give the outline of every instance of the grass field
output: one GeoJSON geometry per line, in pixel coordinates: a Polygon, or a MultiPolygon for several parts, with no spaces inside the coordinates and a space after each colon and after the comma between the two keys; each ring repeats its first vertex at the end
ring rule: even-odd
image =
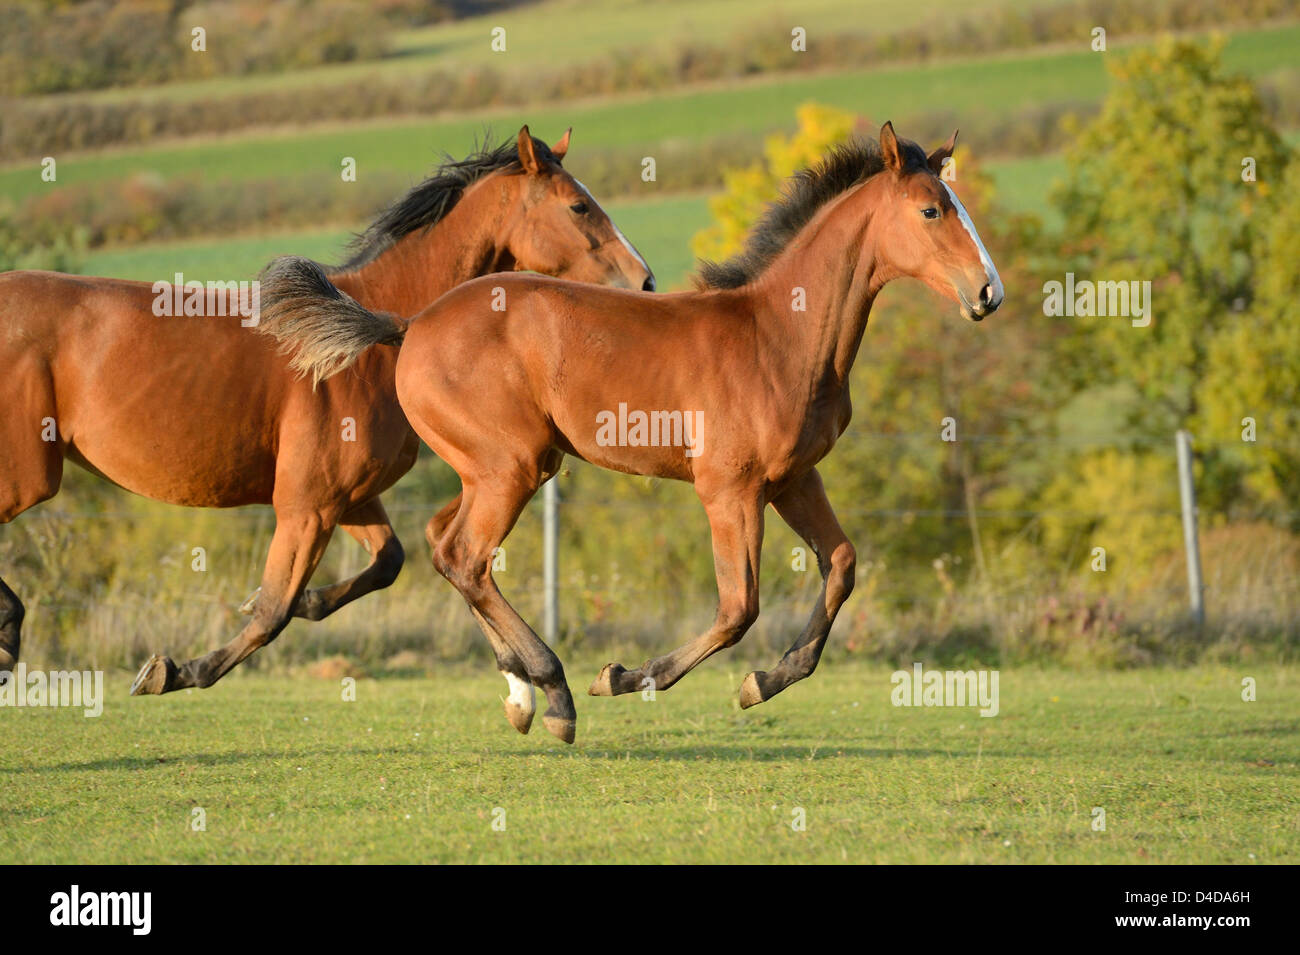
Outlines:
{"type": "MultiPolygon", "coordinates": [[[[495,673],[456,667],[426,676],[358,681],[356,702],[342,702],[337,680],[237,674],[213,690],[146,699],[127,698],[128,673],[110,674],[103,717],[87,720],[79,710],[27,709],[4,712],[6,744],[0,752],[6,807],[0,863],[225,862],[866,862],[1297,863],[1300,854],[1300,666],[1087,672],[1008,670],[1000,674],[1000,715],[985,720],[972,709],[894,708],[888,669],[830,656],[814,678],[750,712],[735,709],[735,691],[746,669],[738,658],[717,658],[656,700],[579,698],[579,743],[568,749],[537,727],[527,739],[510,730],[499,712],[504,683],[495,673]],[[1258,703],[1240,701],[1241,677],[1258,678],[1258,703]],[[195,807],[206,813],[206,831],[190,831],[195,807]],[[1094,806],[1105,810],[1105,831],[1093,831],[1094,806]],[[806,816],[806,831],[791,828],[797,808],[806,816]],[[504,810],[505,831],[493,830],[494,810],[504,810]]],[[[602,660],[567,668],[574,688],[584,687],[602,660]]]]}
{"type": "Polygon", "coordinates": [[[921,25],[952,11],[971,18],[984,11],[1041,9],[1058,5],[1064,0],[964,0],[920,5],[904,0],[716,0],[703,4],[694,0],[548,0],[490,14],[398,32],[390,57],[269,74],[223,77],[144,88],[110,89],[78,96],[87,99],[154,97],[180,100],[387,76],[402,76],[421,69],[489,66],[510,71],[555,70],[567,64],[578,65],[631,50],[668,52],[685,43],[717,43],[776,27],[785,35],[794,24],[805,27],[815,42],[819,33],[842,30],[847,21],[856,30],[880,29],[897,31],[921,25]],[[508,41],[505,54],[491,50],[491,29],[505,27],[508,41]]]}
{"type": "MultiPolygon", "coordinates": [[[[758,81],[546,107],[476,111],[472,115],[402,119],[291,131],[293,135],[259,134],[59,158],[59,185],[112,180],[147,171],[168,177],[200,174],[236,182],[252,178],[298,175],[305,169],[337,171],[342,156],[356,157],[360,176],[379,169],[421,176],[442,152],[464,153],[489,125],[500,136],[517,130],[526,121],[543,139],[555,139],[567,126],[574,126],[573,156],[576,164],[584,147],[649,145],[765,132],[791,125],[797,106],[812,100],[856,111],[879,121],[936,109],[960,114],[968,131],[978,127],[979,119],[1032,104],[1096,101],[1106,89],[1105,55],[1055,52],[833,74],[768,77],[758,81]]],[[[1226,66],[1258,76],[1292,64],[1300,41],[1300,26],[1233,33],[1223,54],[1226,66]]],[[[51,186],[40,179],[38,163],[26,163],[0,170],[0,195],[18,200],[51,186]]],[[[660,164],[657,183],[646,185],[649,194],[673,192],[672,165],[660,164]]]]}

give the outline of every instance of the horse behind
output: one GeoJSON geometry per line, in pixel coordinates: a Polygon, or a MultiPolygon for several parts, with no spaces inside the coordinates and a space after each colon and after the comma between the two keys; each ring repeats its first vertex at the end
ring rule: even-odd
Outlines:
{"type": "MultiPolygon", "coordinates": [[[[262,316],[250,314],[233,292],[194,296],[192,288],[40,272],[0,274],[0,511],[0,524],[58,493],[66,460],[140,495],[174,504],[208,507],[272,504],[277,520],[260,589],[242,608],[252,616],[230,644],[181,665],[156,655],[141,670],[132,692],[155,693],[211,685],[248,655],[277,637],[294,615],[316,620],[395,579],[404,555],[379,498],[415,461],[419,443],[395,399],[396,346],[371,347],[348,372],[318,383],[303,378],[257,324],[276,315],[277,303],[320,278],[340,302],[390,313],[384,340],[400,341],[406,320],[459,282],[495,271],[521,269],[638,289],[654,287],[650,270],[586,189],[562,168],[570,134],[550,148],[523,128],[516,140],[446,164],[383,212],[359,239],[349,262],[328,271],[306,262],[262,276],[262,316]],[[371,563],[349,579],[308,591],[306,585],[339,524],[367,549],[371,563]]],[[[0,670],[11,669],[19,656],[23,604],[0,580],[0,670]]]]}

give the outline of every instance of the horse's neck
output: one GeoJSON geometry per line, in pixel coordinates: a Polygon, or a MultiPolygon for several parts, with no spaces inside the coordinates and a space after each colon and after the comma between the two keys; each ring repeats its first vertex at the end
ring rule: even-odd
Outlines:
{"type": "Polygon", "coordinates": [[[409,233],[373,259],[356,268],[330,273],[331,282],[368,308],[410,318],[421,312],[447,291],[471,279],[497,270],[503,263],[496,231],[499,225],[499,209],[488,208],[492,201],[486,190],[471,188],[444,218],[429,228],[409,233]]]}
{"type": "Polygon", "coordinates": [[[758,321],[767,327],[771,341],[778,343],[787,356],[788,372],[820,388],[827,387],[837,391],[847,387],[848,376],[858,352],[873,300],[880,287],[870,250],[864,255],[863,245],[869,235],[868,220],[853,215],[853,208],[861,209],[861,197],[848,200],[814,220],[766,270],[752,286],[758,321]],[[807,311],[795,311],[795,302],[801,297],[807,311]]]}

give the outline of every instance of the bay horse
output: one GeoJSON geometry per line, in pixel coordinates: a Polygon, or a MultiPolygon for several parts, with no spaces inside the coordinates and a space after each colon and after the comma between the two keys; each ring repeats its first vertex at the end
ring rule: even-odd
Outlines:
{"type": "MultiPolygon", "coordinates": [[[[273,340],[247,327],[231,294],[207,305],[208,314],[159,317],[157,284],[33,271],[0,274],[0,448],[0,524],[58,491],[65,458],[130,491],[168,503],[206,507],[272,504],[276,523],[260,589],[240,608],[252,618],[229,645],[179,666],[159,655],[147,662],[132,685],[134,695],[209,686],[244,658],[276,637],[294,616],[317,620],[396,579],[404,556],[379,497],[416,461],[419,443],[395,399],[396,348],[371,348],[351,373],[317,384],[302,380],[273,340]],[[337,524],[370,552],[369,566],[348,580],[304,590],[337,524]]],[[[330,282],[368,307],[410,317],[462,281],[501,270],[532,270],[579,281],[653,290],[652,271],[585,188],[562,168],[570,133],[549,147],[524,126],[516,140],[445,164],[381,214],[355,242],[349,262],[329,270],[330,282]]],[[[24,605],[0,579],[0,670],[10,670],[18,658],[24,605]]],[[[274,312],[285,276],[263,276],[263,308],[274,312]]]]}
{"type": "MultiPolygon", "coordinates": [[[[396,368],[397,397],[418,434],[461,477],[462,493],[426,527],[435,567],[463,595],[513,686],[537,685],[547,693],[546,728],[565,742],[573,742],[577,718],[561,662],[502,596],[491,575],[491,558],[532,496],[570,454],[608,469],[692,482],[710,521],[719,599],[713,626],[682,647],[632,670],[611,662],[588,689],[599,697],[670,687],[705,658],[741,640],[759,612],[759,558],[768,503],[816,554],[824,587],[806,626],[776,667],[747,674],[739,690],[743,708],[760,703],[813,672],[837,613],[855,584],[855,552],[830,507],[816,465],[830,451],[850,420],[849,374],[859,349],[873,301],[886,283],[905,276],[920,280],[959,304],[961,314],[977,321],[997,310],[1005,295],[996,269],[957,195],[937,175],[957,136],[928,155],[886,123],[877,143],[856,143],[835,149],[816,170],[802,172],[756,225],[741,256],[725,264],[706,264],[694,291],[654,296],[532,276],[472,280],[445,295],[406,326],[396,368]],[[504,287],[508,307],[495,313],[487,305],[494,286],[504,287]]],[[[288,322],[268,330],[295,346],[303,369],[346,367],[373,340],[399,333],[394,322],[332,307],[333,323],[354,328],[346,347],[317,309],[312,323],[288,322]]],[[[513,691],[506,713],[531,702],[513,691]]]]}

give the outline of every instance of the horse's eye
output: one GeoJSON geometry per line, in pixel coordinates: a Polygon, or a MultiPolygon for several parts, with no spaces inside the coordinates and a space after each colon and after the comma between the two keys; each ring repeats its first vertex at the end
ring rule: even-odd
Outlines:
{"type": "Polygon", "coordinates": [[[580,201],[570,206],[571,211],[579,215],[584,215],[588,213],[589,209],[588,205],[584,202],[580,201]]]}
{"type": "Polygon", "coordinates": [[[922,210],[922,214],[927,219],[937,219],[941,212],[935,207],[928,207],[922,210]]]}

